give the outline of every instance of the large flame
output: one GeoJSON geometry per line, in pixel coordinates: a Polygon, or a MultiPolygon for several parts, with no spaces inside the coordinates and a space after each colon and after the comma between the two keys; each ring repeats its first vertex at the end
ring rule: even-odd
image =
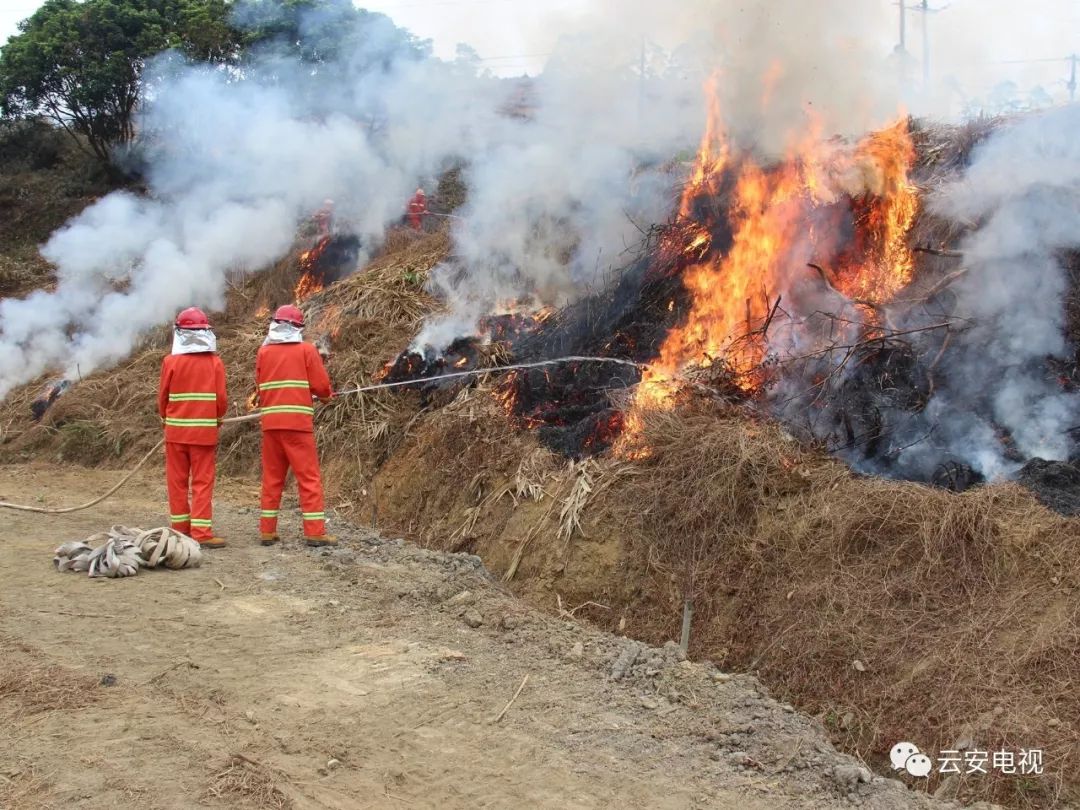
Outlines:
{"type": "Polygon", "coordinates": [[[324,285],[319,268],[319,261],[329,245],[331,240],[331,236],[324,236],[312,249],[299,254],[299,264],[302,274],[294,290],[295,303],[299,305],[315,294],[323,290],[324,285]]]}
{"type": "MultiPolygon", "coordinates": [[[[760,385],[759,368],[771,350],[771,326],[777,302],[805,283],[811,261],[829,265],[825,282],[854,303],[877,305],[888,301],[911,280],[914,264],[905,239],[917,209],[917,194],[907,175],[915,154],[905,118],[851,146],[825,139],[820,120],[808,115],[808,125],[778,164],[766,167],[732,148],[725,133],[717,92],[716,76],[705,86],[709,107],[708,122],[692,173],[679,205],[680,223],[673,231],[682,242],[681,253],[690,265],[681,275],[691,303],[684,321],[669,332],[656,359],[645,372],[625,426],[631,437],[639,426],[642,408],[670,408],[674,402],[675,378],[689,366],[707,367],[722,361],[736,385],[750,391],[760,385]],[[712,249],[715,233],[730,232],[730,246],[722,251],[712,249]]],[[[766,76],[766,93],[774,79],[766,76]]]]}

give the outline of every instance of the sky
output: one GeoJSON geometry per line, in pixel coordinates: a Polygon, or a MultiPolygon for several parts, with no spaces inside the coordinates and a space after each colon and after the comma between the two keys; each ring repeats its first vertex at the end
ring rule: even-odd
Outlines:
{"type": "MultiPolygon", "coordinates": [[[[986,95],[999,81],[1014,80],[1025,93],[1038,84],[1059,102],[1067,99],[1068,55],[1080,51],[1080,3],[1069,0],[934,0],[929,6],[945,8],[928,19],[934,81],[945,82],[969,96],[986,95]],[[1010,60],[1045,60],[1007,64],[1010,60]]],[[[458,43],[467,43],[479,53],[484,65],[497,75],[508,76],[539,72],[560,35],[589,14],[619,15],[620,0],[368,0],[364,7],[388,14],[397,23],[424,39],[432,39],[436,55],[452,59],[458,43]]],[[[899,14],[894,0],[852,0],[861,3],[877,3],[881,5],[880,27],[866,35],[879,41],[884,57],[897,42],[899,14]]],[[[18,21],[30,15],[39,4],[38,0],[0,0],[0,42],[15,32],[18,21]]],[[[921,12],[908,12],[908,49],[913,55],[913,82],[921,77],[921,12]]],[[[680,0],[672,0],[672,7],[677,8],[680,0]]]]}

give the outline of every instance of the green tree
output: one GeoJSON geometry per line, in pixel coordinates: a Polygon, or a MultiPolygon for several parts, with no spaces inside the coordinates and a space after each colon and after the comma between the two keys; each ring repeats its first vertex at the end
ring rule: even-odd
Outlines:
{"type": "Polygon", "coordinates": [[[7,118],[42,116],[56,123],[107,164],[112,147],[130,142],[135,136],[135,112],[140,99],[142,72],[149,57],[175,46],[193,58],[217,61],[236,57],[236,34],[227,23],[228,7],[224,0],[48,0],[20,26],[20,33],[10,38],[0,53],[0,109],[7,118]]]}
{"type": "Polygon", "coordinates": [[[130,143],[136,136],[135,114],[144,88],[143,71],[150,58],[171,48],[189,60],[238,66],[234,76],[243,81],[248,61],[255,63],[264,52],[315,65],[304,77],[313,84],[311,98],[320,98],[318,88],[347,72],[385,69],[401,59],[423,59],[430,53],[430,44],[395,26],[387,16],[356,8],[349,0],[169,0],[46,0],[0,51],[0,113],[7,118],[43,117],[58,125],[108,165],[114,148],[130,143]]]}
{"type": "Polygon", "coordinates": [[[240,56],[242,35],[230,23],[232,4],[223,0],[183,0],[172,14],[174,45],[192,60],[219,64],[234,63],[240,56]]]}
{"type": "Polygon", "coordinates": [[[421,59],[430,55],[430,41],[419,39],[406,30],[395,26],[387,15],[355,7],[351,0],[246,0],[235,7],[234,22],[244,27],[247,52],[257,56],[266,49],[272,49],[277,53],[318,65],[332,63],[355,71],[389,67],[394,62],[404,58],[421,59]]]}

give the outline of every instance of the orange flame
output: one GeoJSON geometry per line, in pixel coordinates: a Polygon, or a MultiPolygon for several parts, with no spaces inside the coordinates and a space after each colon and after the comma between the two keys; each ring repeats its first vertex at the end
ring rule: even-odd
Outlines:
{"type": "Polygon", "coordinates": [[[706,129],[699,148],[693,176],[682,197],[680,208],[680,217],[685,218],[691,215],[691,203],[705,191],[715,192],[715,188],[712,184],[720,180],[729,158],[729,149],[719,103],[719,73],[714,73],[706,82],[705,91],[709,106],[706,129]]]}
{"type": "Polygon", "coordinates": [[[294,289],[294,295],[295,301],[298,305],[323,289],[323,284],[315,276],[310,273],[304,273],[294,289]]]}
{"type": "Polygon", "coordinates": [[[906,243],[906,237],[918,208],[917,190],[908,180],[907,174],[915,154],[905,118],[890,127],[872,134],[857,146],[853,163],[868,191],[857,200],[856,239],[849,253],[850,258],[842,257],[837,275],[836,288],[850,298],[882,303],[889,300],[912,279],[914,268],[913,257],[906,243]]]}
{"type": "Polygon", "coordinates": [[[299,265],[303,273],[294,290],[295,303],[298,305],[323,289],[324,285],[320,275],[315,273],[319,260],[331,242],[331,236],[323,236],[313,248],[300,254],[299,259],[299,265]]]}
{"type": "MultiPolygon", "coordinates": [[[[681,276],[691,304],[684,322],[670,330],[656,359],[644,373],[625,425],[630,438],[641,428],[640,408],[668,409],[675,404],[675,378],[688,366],[707,367],[722,360],[740,387],[754,391],[760,384],[759,367],[771,349],[765,327],[780,296],[786,301],[806,278],[808,261],[828,261],[834,290],[854,301],[885,303],[912,279],[914,264],[905,239],[917,210],[917,191],[907,178],[915,154],[905,118],[851,147],[826,140],[821,120],[811,115],[808,126],[778,165],[765,168],[743,154],[734,157],[726,138],[717,97],[718,77],[714,75],[705,85],[710,116],[694,168],[678,209],[682,223],[675,235],[688,266],[681,276]],[[724,215],[731,245],[722,255],[712,251],[712,228],[721,223],[707,221],[725,176],[734,180],[724,215]],[[845,236],[844,219],[853,220],[855,238],[845,236]]],[[[775,65],[764,80],[767,97],[781,70],[775,65]]],[[[641,448],[622,442],[624,455],[642,454],[641,448]]]]}

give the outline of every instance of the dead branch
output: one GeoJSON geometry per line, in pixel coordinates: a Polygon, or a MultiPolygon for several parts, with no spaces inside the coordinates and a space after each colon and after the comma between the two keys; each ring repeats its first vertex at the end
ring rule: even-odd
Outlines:
{"type": "Polygon", "coordinates": [[[760,333],[763,338],[767,336],[768,330],[779,308],[783,296],[779,296],[771,309],[763,325],[760,329],[760,333]]]}
{"type": "Polygon", "coordinates": [[[963,258],[965,254],[959,251],[941,249],[933,249],[935,248],[917,246],[912,249],[915,252],[926,253],[932,255],[951,258],[963,258]]]}
{"type": "Polygon", "coordinates": [[[808,263],[807,266],[817,271],[821,278],[831,291],[837,295],[850,301],[857,306],[863,306],[873,310],[879,314],[890,329],[894,328],[886,308],[880,304],[864,299],[854,298],[850,298],[838,290],[831,274],[818,264],[808,263]]]}
{"type": "Polygon", "coordinates": [[[155,683],[167,674],[181,667],[186,666],[191,669],[199,669],[199,666],[190,660],[186,659],[175,663],[161,672],[147,680],[143,685],[149,685],[155,683]]]}
{"type": "Polygon", "coordinates": [[[948,275],[932,287],[928,291],[923,300],[927,300],[931,298],[951,284],[968,273],[970,269],[964,268],[948,275]]]}
{"type": "Polygon", "coordinates": [[[935,423],[924,435],[901,447],[891,449],[886,453],[886,457],[896,458],[904,451],[930,438],[939,426],[935,423]]]}
{"type": "Polygon", "coordinates": [[[951,340],[952,331],[947,331],[941,347],[934,359],[929,366],[927,371],[929,383],[928,399],[933,396],[935,388],[934,371],[945,352],[951,340]]]}
{"type": "Polygon", "coordinates": [[[498,724],[516,700],[523,690],[529,679],[529,675],[527,673],[515,693],[499,713],[499,714],[492,719],[491,724],[498,724]]]}
{"type": "Polygon", "coordinates": [[[593,601],[587,601],[567,611],[563,606],[561,595],[556,594],[557,600],[557,612],[562,617],[570,619],[574,618],[576,612],[584,607],[591,606],[605,610],[609,610],[612,608],[593,601]]]}

